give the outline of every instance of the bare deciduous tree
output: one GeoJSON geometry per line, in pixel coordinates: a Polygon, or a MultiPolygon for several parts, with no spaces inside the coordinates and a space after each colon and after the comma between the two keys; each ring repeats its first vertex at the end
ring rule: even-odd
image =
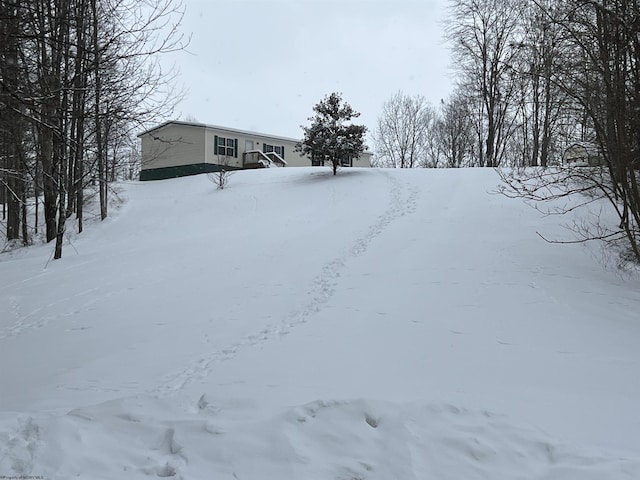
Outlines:
{"type": "Polygon", "coordinates": [[[217,186],[217,189],[222,190],[227,186],[231,176],[235,173],[235,169],[229,167],[230,164],[233,163],[233,159],[225,156],[225,157],[220,156],[219,159],[220,168],[218,171],[209,173],[207,175],[209,180],[217,186]]]}
{"type": "Polygon", "coordinates": [[[422,95],[410,96],[399,91],[384,103],[382,113],[378,118],[377,125],[374,135],[374,140],[376,148],[376,165],[385,167],[402,168],[410,168],[436,165],[437,159],[429,158],[429,143],[432,136],[436,117],[435,110],[422,95]]]}
{"type": "MultiPolygon", "coordinates": [[[[584,113],[582,117],[574,115],[584,135],[590,129],[599,158],[596,166],[586,167],[567,166],[561,169],[519,171],[504,175],[504,193],[540,202],[562,198],[573,198],[571,209],[598,202],[615,215],[617,221],[615,225],[608,224],[597,214],[577,229],[583,239],[598,238],[616,246],[623,260],[640,261],[640,162],[637,157],[640,152],[640,28],[640,4],[621,0],[573,0],[553,5],[538,3],[539,8],[560,30],[565,40],[567,66],[554,80],[584,113]]],[[[568,211],[562,207],[559,213],[568,211]]]]}
{"type": "Polygon", "coordinates": [[[76,212],[79,232],[83,227],[83,191],[97,180],[101,218],[107,216],[108,183],[116,179],[121,157],[131,158],[130,145],[136,131],[170,113],[178,98],[172,86],[174,72],[164,72],[158,61],[158,55],[183,48],[188,41],[177,32],[183,13],[180,0],[153,0],[142,2],[134,0],[34,0],[27,2],[0,0],[0,113],[0,184],[8,205],[7,238],[15,240],[21,223],[23,242],[27,243],[27,193],[35,195],[37,223],[38,195],[42,192],[47,241],[56,240],[54,258],[60,258],[68,218],[76,212]]]}
{"type": "Polygon", "coordinates": [[[470,116],[469,107],[464,97],[459,91],[455,91],[447,100],[443,100],[441,104],[441,111],[435,127],[435,131],[439,153],[443,159],[444,166],[448,168],[455,168],[467,166],[472,162],[473,137],[470,116]]]}
{"type": "Polygon", "coordinates": [[[512,67],[517,51],[513,44],[518,41],[520,12],[511,0],[451,0],[447,28],[447,37],[451,42],[453,56],[456,68],[461,76],[460,84],[468,96],[475,98],[478,144],[477,152],[479,165],[493,167],[501,165],[505,152],[507,143],[513,127],[511,113],[515,92],[512,67]]]}

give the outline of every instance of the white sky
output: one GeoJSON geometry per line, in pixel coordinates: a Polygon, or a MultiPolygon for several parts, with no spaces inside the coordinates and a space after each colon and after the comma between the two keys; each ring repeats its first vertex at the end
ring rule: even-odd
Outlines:
{"type": "Polygon", "coordinates": [[[422,94],[435,105],[451,91],[448,51],[443,39],[442,21],[446,0],[230,0],[213,2],[209,0],[184,0],[186,13],[183,24],[184,31],[193,33],[189,49],[172,57],[181,72],[179,80],[189,90],[175,113],[178,118],[190,117],[202,122],[296,138],[302,137],[300,125],[306,124],[314,105],[326,95],[335,91],[342,92],[343,98],[362,114],[358,121],[373,129],[383,103],[399,90],[409,94],[422,94]]]}

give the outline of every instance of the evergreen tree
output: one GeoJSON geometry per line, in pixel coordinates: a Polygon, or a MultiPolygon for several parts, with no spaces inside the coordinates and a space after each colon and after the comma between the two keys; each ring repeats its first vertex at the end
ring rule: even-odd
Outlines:
{"type": "Polygon", "coordinates": [[[296,151],[311,156],[313,163],[325,165],[328,161],[331,165],[335,176],[338,166],[351,161],[361,155],[366,147],[364,138],[367,128],[363,125],[357,125],[349,123],[353,118],[357,118],[360,114],[344,101],[339,93],[332,93],[326,97],[313,108],[315,115],[308,119],[311,123],[309,127],[302,126],[304,133],[304,138],[296,147],[296,151]]]}

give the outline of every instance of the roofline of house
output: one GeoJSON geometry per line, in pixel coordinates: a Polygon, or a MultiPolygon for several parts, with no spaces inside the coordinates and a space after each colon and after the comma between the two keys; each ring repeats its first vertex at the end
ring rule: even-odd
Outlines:
{"type": "MultiPolygon", "coordinates": [[[[224,132],[260,137],[266,139],[284,140],[285,141],[298,143],[302,140],[293,138],[274,135],[245,130],[237,129],[216,125],[176,120],[168,120],[137,135],[137,137],[141,137],[152,132],[172,124],[186,126],[196,127],[215,130],[220,130],[224,132]]],[[[373,153],[369,151],[365,151],[362,153],[372,155],[373,153]]]]}
{"type": "Polygon", "coordinates": [[[275,139],[284,140],[292,142],[299,142],[301,139],[297,139],[251,131],[231,128],[222,126],[202,123],[176,120],[170,120],[149,129],[139,134],[138,137],[142,136],[164,127],[172,124],[179,125],[196,127],[219,130],[226,132],[247,135],[257,136],[269,139],[275,139]]]}

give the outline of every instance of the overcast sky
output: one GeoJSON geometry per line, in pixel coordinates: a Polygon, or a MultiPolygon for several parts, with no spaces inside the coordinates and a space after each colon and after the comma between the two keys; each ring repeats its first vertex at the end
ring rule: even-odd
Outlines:
{"type": "Polygon", "coordinates": [[[435,105],[452,91],[448,52],[443,40],[442,19],[447,0],[185,0],[186,13],[183,24],[184,31],[193,35],[188,53],[183,52],[173,57],[181,73],[179,80],[189,90],[175,113],[177,118],[295,138],[302,137],[301,125],[312,115],[312,107],[327,94],[335,91],[343,93],[343,98],[362,114],[358,121],[373,130],[383,103],[399,90],[411,95],[422,94],[435,105]]]}

